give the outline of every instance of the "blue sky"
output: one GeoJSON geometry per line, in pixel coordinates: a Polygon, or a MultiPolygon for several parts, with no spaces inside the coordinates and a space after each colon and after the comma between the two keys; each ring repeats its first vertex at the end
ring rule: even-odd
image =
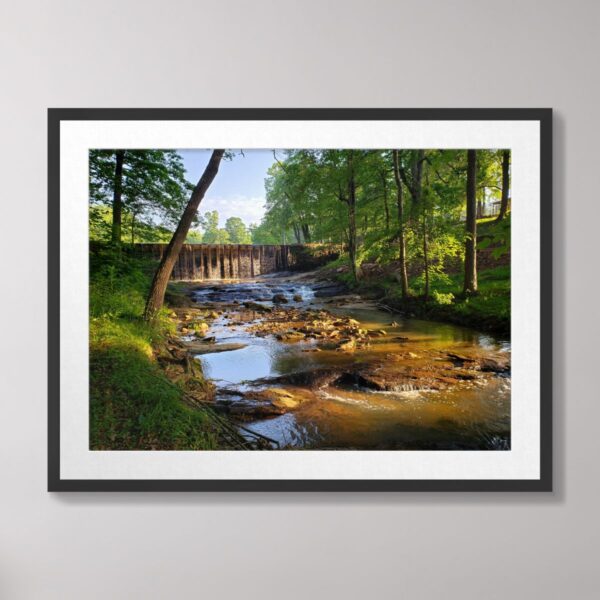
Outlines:
{"type": "MultiPolygon", "coordinates": [[[[268,170],[274,161],[272,150],[244,150],[244,156],[237,150],[233,159],[222,161],[217,175],[200,206],[199,212],[203,214],[208,211],[218,210],[220,219],[220,226],[223,227],[227,218],[238,215],[248,226],[252,223],[259,223],[264,213],[265,194],[264,181],[268,170]]],[[[182,156],[186,172],[186,178],[195,185],[198,181],[208,162],[212,150],[197,150],[181,149],[177,152],[182,156]]]]}

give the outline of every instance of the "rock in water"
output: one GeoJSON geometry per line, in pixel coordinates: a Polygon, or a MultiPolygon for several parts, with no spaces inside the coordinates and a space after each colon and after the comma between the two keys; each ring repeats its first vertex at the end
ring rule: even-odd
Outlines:
{"type": "Polygon", "coordinates": [[[288,300],[284,294],[278,293],[272,297],[272,302],[280,304],[281,303],[288,303],[288,300]]]}
{"type": "Polygon", "coordinates": [[[248,301],[243,303],[244,307],[257,312],[271,312],[272,310],[271,308],[258,303],[256,302],[248,301]]]}

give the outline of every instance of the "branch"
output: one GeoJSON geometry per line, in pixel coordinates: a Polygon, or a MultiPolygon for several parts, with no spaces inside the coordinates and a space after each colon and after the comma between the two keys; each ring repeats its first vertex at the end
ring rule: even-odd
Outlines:
{"type": "Polygon", "coordinates": [[[273,149],[273,155],[275,160],[279,165],[285,173],[287,173],[287,169],[285,165],[277,158],[275,149],[273,149]]]}

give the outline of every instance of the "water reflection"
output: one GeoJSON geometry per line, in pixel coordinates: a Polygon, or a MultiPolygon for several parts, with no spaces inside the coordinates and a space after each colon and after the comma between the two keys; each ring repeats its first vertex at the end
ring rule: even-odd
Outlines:
{"type": "MultiPolygon", "coordinates": [[[[510,450],[510,376],[495,376],[490,379],[466,383],[459,388],[439,391],[378,392],[351,385],[316,390],[317,401],[301,404],[295,412],[243,424],[248,428],[274,439],[284,447],[310,449],[475,449],[510,450]]],[[[459,353],[467,350],[471,353],[510,352],[510,343],[463,327],[414,319],[402,319],[377,309],[349,304],[338,306],[315,299],[310,285],[275,281],[205,286],[197,292],[198,299],[216,302],[260,302],[270,307],[274,293],[286,295],[290,306],[320,308],[356,319],[367,329],[385,329],[387,335],[373,341],[371,347],[351,353],[330,351],[306,352],[315,341],[288,343],[278,341],[272,336],[258,337],[247,332],[244,325],[229,326],[229,314],[214,321],[209,333],[221,341],[248,344],[245,348],[229,352],[202,355],[199,359],[206,375],[222,387],[319,368],[342,367],[350,364],[365,363],[409,350],[414,353],[438,351],[459,353]],[[303,298],[294,302],[294,296],[303,298]]]]}

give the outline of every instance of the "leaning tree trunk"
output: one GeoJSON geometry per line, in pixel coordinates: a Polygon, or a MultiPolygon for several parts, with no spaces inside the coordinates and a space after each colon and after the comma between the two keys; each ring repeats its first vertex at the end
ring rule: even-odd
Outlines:
{"type": "Polygon", "coordinates": [[[113,245],[118,246],[121,244],[122,214],[122,194],[123,166],[125,151],[123,150],[116,150],[116,161],[114,183],[112,213],[112,231],[111,240],[113,245]]]}
{"type": "Polygon", "coordinates": [[[402,298],[408,297],[408,284],[406,260],[406,249],[404,227],[404,207],[402,181],[400,176],[398,150],[393,150],[394,177],[397,189],[397,206],[399,227],[398,231],[398,235],[400,251],[400,281],[402,298]]]}
{"type": "Polygon", "coordinates": [[[154,277],[145,308],[144,317],[147,321],[153,320],[163,305],[165,292],[174,266],[188,233],[199,206],[206,192],[217,174],[224,150],[214,150],[203,174],[194,189],[177,227],[163,255],[154,277]]]}
{"type": "Polygon", "coordinates": [[[477,167],[476,150],[468,150],[467,155],[467,178],[466,201],[466,230],[465,253],[465,266],[464,289],[465,294],[477,293],[477,265],[476,256],[477,230],[476,211],[477,207],[476,192],[476,171],[477,167]]]}
{"type": "Polygon", "coordinates": [[[503,150],[502,157],[502,183],[501,202],[500,211],[496,220],[498,222],[504,218],[508,209],[509,195],[509,174],[510,150],[503,150]]]}

